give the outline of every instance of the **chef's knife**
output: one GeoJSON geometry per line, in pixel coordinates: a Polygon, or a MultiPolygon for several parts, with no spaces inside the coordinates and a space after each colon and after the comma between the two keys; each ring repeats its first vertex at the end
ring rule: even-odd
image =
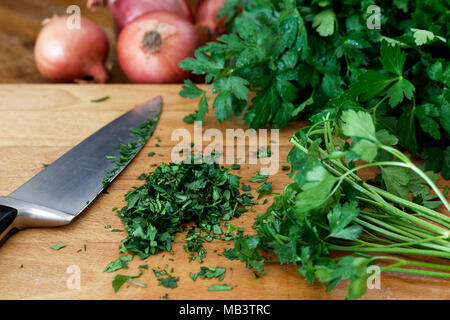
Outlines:
{"type": "Polygon", "coordinates": [[[145,122],[151,125],[146,139],[152,134],[161,113],[162,103],[161,97],[157,97],[133,109],[105,126],[80,143],[9,195],[5,197],[0,197],[0,246],[12,234],[21,229],[28,227],[50,227],[66,225],[82,212],[104,189],[104,176],[109,173],[108,180],[112,181],[125,167],[142,147],[144,143],[137,144],[135,151],[128,161],[119,168],[108,156],[120,156],[119,145],[136,142],[136,136],[130,133],[131,128],[139,129],[141,124],[145,122]]]}

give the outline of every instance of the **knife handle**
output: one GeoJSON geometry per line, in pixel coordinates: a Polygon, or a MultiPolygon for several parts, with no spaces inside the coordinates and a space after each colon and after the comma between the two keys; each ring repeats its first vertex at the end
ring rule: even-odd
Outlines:
{"type": "MultiPolygon", "coordinates": [[[[7,206],[1,205],[0,206],[0,235],[12,225],[14,220],[16,219],[18,212],[16,209],[7,206]]],[[[13,234],[19,230],[16,228],[10,228],[6,234],[0,240],[0,246],[13,234]]]]}

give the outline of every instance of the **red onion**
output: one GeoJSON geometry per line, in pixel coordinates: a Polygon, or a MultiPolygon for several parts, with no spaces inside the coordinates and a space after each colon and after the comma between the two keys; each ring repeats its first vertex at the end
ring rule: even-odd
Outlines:
{"type": "Polygon", "coordinates": [[[96,82],[105,83],[108,77],[104,67],[104,63],[109,49],[108,41],[104,32],[97,24],[85,17],[80,17],[80,28],[68,28],[67,23],[69,16],[54,16],[50,20],[42,29],[38,35],[34,50],[35,59],[39,70],[44,77],[57,82],[69,82],[87,77],[92,77],[96,82]]]}
{"type": "Polygon", "coordinates": [[[224,6],[226,0],[204,0],[200,5],[197,12],[195,16],[196,27],[199,33],[202,43],[215,40],[222,34],[226,32],[224,24],[226,17],[216,18],[219,12],[224,6]]]}
{"type": "Polygon", "coordinates": [[[95,8],[103,5],[107,5],[113,17],[117,31],[119,31],[134,19],[144,14],[159,11],[167,11],[178,15],[187,20],[192,21],[192,14],[190,9],[185,0],[88,0],[87,8],[95,8]]]}
{"type": "Polygon", "coordinates": [[[188,57],[192,56],[199,43],[197,34],[193,25],[188,21],[168,12],[156,12],[143,15],[126,26],[121,32],[118,39],[117,51],[120,64],[125,74],[132,82],[147,83],[175,83],[180,82],[188,77],[189,73],[183,70],[178,66],[181,61],[188,57]]]}

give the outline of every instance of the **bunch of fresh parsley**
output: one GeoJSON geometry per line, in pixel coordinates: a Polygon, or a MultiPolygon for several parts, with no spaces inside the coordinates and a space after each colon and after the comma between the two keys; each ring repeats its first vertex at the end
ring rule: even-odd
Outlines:
{"type": "Polygon", "coordinates": [[[450,65],[448,61],[448,47],[449,21],[445,13],[449,11],[449,3],[441,0],[398,0],[394,1],[352,0],[228,0],[218,16],[226,16],[229,33],[197,50],[194,58],[185,59],[179,66],[198,75],[204,75],[208,87],[204,90],[188,80],[179,94],[185,98],[200,98],[199,109],[193,114],[186,117],[185,121],[203,120],[211,104],[219,121],[244,114],[243,123],[253,128],[263,127],[270,124],[277,128],[300,116],[315,123],[328,113],[333,117],[349,106],[357,105],[371,113],[375,118],[377,128],[386,129],[399,137],[399,146],[415,155],[419,153],[425,159],[427,170],[440,171],[446,179],[450,179],[450,150],[449,143],[450,121],[450,65]],[[367,22],[376,13],[366,11],[372,4],[380,8],[380,29],[368,29],[367,22]]]}
{"type": "Polygon", "coordinates": [[[263,259],[259,249],[275,253],[280,264],[293,263],[300,266],[297,272],[311,283],[317,280],[328,284],[328,290],[333,289],[341,280],[351,279],[348,291],[348,299],[360,298],[367,289],[367,281],[371,274],[367,268],[378,260],[393,261],[389,265],[381,267],[381,271],[397,272],[450,278],[450,267],[444,259],[440,265],[421,261],[411,261],[391,255],[398,254],[450,258],[450,217],[433,210],[440,205],[449,212],[450,206],[446,198],[433,182],[437,175],[431,172],[425,172],[412,163],[410,159],[393,147],[399,140],[385,129],[377,130],[371,115],[361,110],[347,110],[342,113],[341,120],[337,122],[325,116],[322,121],[301,130],[291,139],[294,146],[287,159],[292,165],[291,176],[294,180],[264,213],[256,218],[254,226],[258,234],[245,237],[241,231],[235,238],[235,253],[239,259],[263,275],[263,259]],[[377,168],[379,175],[374,181],[365,182],[357,174],[358,170],[370,167],[377,168]],[[354,254],[333,259],[329,257],[330,251],[346,251],[354,254]],[[415,266],[413,270],[404,266],[415,266]]]}

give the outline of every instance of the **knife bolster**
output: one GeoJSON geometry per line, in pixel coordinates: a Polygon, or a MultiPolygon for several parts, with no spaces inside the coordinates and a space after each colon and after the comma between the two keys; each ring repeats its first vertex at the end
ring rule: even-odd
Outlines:
{"type": "Polygon", "coordinates": [[[71,222],[75,216],[65,213],[61,211],[37,205],[9,197],[0,197],[0,245],[14,232],[27,227],[53,227],[65,225],[71,222]]]}

